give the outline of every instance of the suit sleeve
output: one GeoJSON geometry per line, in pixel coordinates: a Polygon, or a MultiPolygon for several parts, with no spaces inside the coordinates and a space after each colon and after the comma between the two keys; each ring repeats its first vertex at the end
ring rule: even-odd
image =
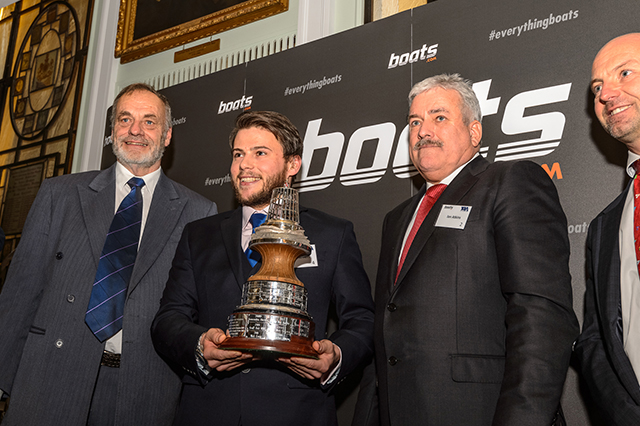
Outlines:
{"type": "Polygon", "coordinates": [[[580,371],[593,397],[609,417],[613,424],[617,425],[640,424],[640,408],[633,400],[621,382],[613,369],[602,338],[602,326],[597,312],[594,276],[594,261],[592,248],[596,237],[593,232],[596,225],[591,224],[587,240],[587,274],[584,319],[582,332],[575,344],[575,351],[580,367],[580,371]]]}
{"type": "Polygon", "coordinates": [[[151,327],[151,336],[156,351],[173,365],[177,365],[192,376],[199,380],[201,384],[206,383],[206,377],[200,373],[197,365],[195,351],[199,336],[208,329],[198,324],[198,299],[196,283],[191,261],[191,252],[189,242],[189,225],[187,225],[179,242],[159,308],[151,327]]]}
{"type": "Polygon", "coordinates": [[[570,359],[572,343],[580,330],[572,306],[571,279],[568,266],[569,248],[566,218],[560,204],[556,190],[551,180],[537,164],[530,162],[519,162],[508,168],[498,186],[493,215],[496,250],[501,289],[507,303],[506,316],[506,352],[505,371],[493,425],[540,425],[551,424],[559,404],[570,359]]]}
{"type": "Polygon", "coordinates": [[[373,330],[374,310],[369,281],[363,266],[361,253],[353,230],[353,226],[349,221],[343,230],[341,241],[338,246],[337,264],[333,277],[333,297],[339,321],[338,330],[330,336],[330,340],[340,347],[342,354],[342,364],[338,377],[333,383],[337,383],[360,365],[369,362],[373,353],[373,330]]]}
{"type": "Polygon", "coordinates": [[[40,302],[42,292],[47,281],[44,276],[47,265],[47,257],[56,255],[48,252],[48,236],[50,227],[52,206],[52,189],[49,181],[45,180],[42,185],[31,208],[24,226],[20,242],[12,260],[5,283],[0,294],[0,389],[10,395],[13,383],[30,329],[40,302]]]}

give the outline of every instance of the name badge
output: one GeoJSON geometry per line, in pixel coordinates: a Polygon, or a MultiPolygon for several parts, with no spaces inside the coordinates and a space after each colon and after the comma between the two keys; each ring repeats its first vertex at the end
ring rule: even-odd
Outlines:
{"type": "Polygon", "coordinates": [[[472,206],[447,205],[443,205],[435,225],[437,227],[441,227],[455,229],[464,229],[470,213],[472,206]]]}
{"type": "Polygon", "coordinates": [[[318,267],[318,261],[316,251],[315,244],[309,244],[312,248],[310,256],[302,256],[297,259],[294,265],[294,268],[314,267],[318,267]]]}

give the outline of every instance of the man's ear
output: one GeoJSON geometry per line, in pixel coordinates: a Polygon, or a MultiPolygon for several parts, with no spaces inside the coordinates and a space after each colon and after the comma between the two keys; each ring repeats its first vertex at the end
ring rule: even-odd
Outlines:
{"type": "Polygon", "coordinates": [[[290,177],[296,175],[299,171],[301,167],[301,157],[297,155],[292,155],[288,161],[287,167],[288,167],[287,173],[287,177],[290,177]]]}
{"type": "Polygon", "coordinates": [[[479,121],[475,120],[469,125],[469,128],[471,139],[472,144],[474,148],[478,147],[482,139],[482,125],[479,121]]]}
{"type": "Polygon", "coordinates": [[[170,144],[172,135],[172,128],[169,128],[167,132],[167,134],[164,142],[164,146],[166,147],[170,144]]]}

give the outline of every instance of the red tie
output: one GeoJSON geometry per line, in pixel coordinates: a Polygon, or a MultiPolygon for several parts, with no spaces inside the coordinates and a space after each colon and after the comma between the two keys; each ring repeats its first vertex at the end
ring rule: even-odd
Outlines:
{"type": "Polygon", "coordinates": [[[631,166],[637,171],[633,181],[634,189],[634,242],[637,262],[636,263],[640,273],[640,215],[640,178],[638,174],[640,167],[640,160],[636,160],[631,166]]]}
{"type": "Polygon", "coordinates": [[[420,227],[425,218],[439,197],[446,188],[446,184],[436,184],[427,189],[426,194],[423,198],[417,212],[414,223],[405,243],[399,263],[394,284],[398,277],[412,242],[420,227]]]}

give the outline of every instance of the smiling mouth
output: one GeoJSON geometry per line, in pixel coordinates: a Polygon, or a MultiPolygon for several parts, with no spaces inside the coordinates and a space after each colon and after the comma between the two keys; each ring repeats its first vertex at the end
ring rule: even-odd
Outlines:
{"type": "Polygon", "coordinates": [[[258,177],[240,177],[239,179],[241,183],[250,183],[255,182],[260,180],[260,178],[258,177]]]}
{"type": "Polygon", "coordinates": [[[145,142],[131,141],[125,141],[124,143],[128,145],[139,146],[146,146],[149,144],[143,143],[145,142]]]}
{"type": "Polygon", "coordinates": [[[615,115],[626,110],[626,109],[630,108],[630,105],[626,105],[628,106],[624,106],[618,107],[609,112],[609,115],[610,117],[615,115]]]}

